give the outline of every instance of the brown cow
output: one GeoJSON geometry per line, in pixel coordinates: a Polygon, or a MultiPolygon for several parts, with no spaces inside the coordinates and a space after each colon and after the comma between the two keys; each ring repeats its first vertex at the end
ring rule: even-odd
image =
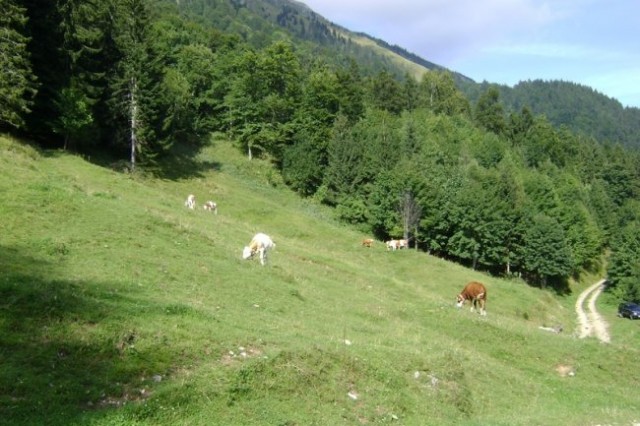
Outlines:
{"type": "Polygon", "coordinates": [[[372,239],[363,239],[362,244],[363,247],[367,247],[371,248],[374,243],[374,240],[372,239]]]}
{"type": "Polygon", "coordinates": [[[456,307],[461,308],[468,299],[471,303],[471,311],[473,312],[478,304],[480,307],[480,315],[486,315],[486,310],[485,308],[487,296],[487,291],[484,285],[478,282],[472,281],[467,284],[462,291],[456,298],[456,307]]]}

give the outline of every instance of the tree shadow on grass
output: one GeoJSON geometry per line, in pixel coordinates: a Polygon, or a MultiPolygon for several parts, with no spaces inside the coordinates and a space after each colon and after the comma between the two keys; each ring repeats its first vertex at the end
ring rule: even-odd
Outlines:
{"type": "Polygon", "coordinates": [[[203,141],[178,144],[173,145],[169,152],[158,163],[158,167],[154,172],[158,177],[170,180],[176,180],[194,178],[201,178],[205,172],[213,170],[217,171],[221,169],[221,164],[217,162],[199,160],[198,155],[207,142],[203,141]]]}
{"type": "Polygon", "coordinates": [[[75,423],[92,415],[104,415],[106,410],[120,407],[126,403],[143,399],[147,395],[139,390],[154,386],[151,376],[164,373],[170,368],[170,356],[160,350],[142,352],[135,347],[137,335],[135,330],[126,329],[125,318],[135,315],[132,303],[104,289],[113,288],[106,283],[73,282],[56,279],[58,266],[49,261],[24,255],[17,249],[0,245],[0,364],[0,416],[4,424],[21,425],[47,424],[52,425],[75,423]]]}
{"type": "MultiPolygon", "coordinates": [[[[197,158],[203,147],[210,143],[208,139],[186,141],[173,145],[169,150],[154,160],[142,161],[138,158],[137,169],[162,179],[175,180],[194,178],[202,178],[206,172],[213,170],[220,170],[221,163],[213,161],[204,161],[197,158]]],[[[90,163],[122,173],[131,173],[131,166],[127,151],[94,147],[78,151],[71,150],[67,151],[58,148],[52,149],[44,149],[34,144],[34,148],[44,157],[56,158],[66,154],[74,154],[80,156],[90,163]]]]}
{"type": "MultiPolygon", "coordinates": [[[[166,179],[175,181],[181,179],[202,178],[207,171],[218,170],[223,166],[219,163],[214,161],[204,161],[197,158],[206,142],[200,141],[195,142],[185,142],[172,146],[170,150],[152,162],[138,166],[145,172],[162,179],[166,179]]],[[[99,156],[95,155],[93,161],[104,167],[108,167],[118,172],[130,172],[130,166],[129,161],[121,158],[117,160],[110,156],[99,156]]]]}
{"type": "Polygon", "coordinates": [[[571,294],[571,288],[567,277],[557,276],[551,277],[547,277],[543,280],[537,276],[531,276],[525,275],[524,277],[527,284],[532,287],[543,289],[553,292],[559,296],[567,296],[571,294]]]}

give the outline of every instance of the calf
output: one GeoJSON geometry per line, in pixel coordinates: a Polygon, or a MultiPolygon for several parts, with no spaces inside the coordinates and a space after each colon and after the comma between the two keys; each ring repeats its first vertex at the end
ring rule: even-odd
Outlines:
{"type": "Polygon", "coordinates": [[[392,250],[394,251],[399,248],[397,240],[391,240],[386,242],[387,250],[392,250]]]}
{"type": "Polygon", "coordinates": [[[185,202],[185,206],[189,208],[190,209],[194,209],[196,204],[195,199],[195,195],[191,194],[190,194],[185,202]]]}
{"type": "Polygon", "coordinates": [[[252,257],[259,252],[261,265],[265,265],[267,254],[268,249],[275,248],[275,244],[271,238],[267,235],[263,233],[259,233],[254,236],[249,245],[244,247],[243,252],[243,259],[248,259],[252,257]]]}
{"type": "Polygon", "coordinates": [[[207,210],[212,212],[215,214],[217,214],[217,205],[215,202],[211,201],[207,201],[203,206],[204,210],[207,210]]]}
{"type": "Polygon", "coordinates": [[[473,312],[478,304],[480,306],[480,315],[486,315],[485,304],[486,306],[487,292],[485,286],[481,283],[473,281],[468,283],[464,288],[460,294],[456,298],[456,307],[461,308],[467,300],[471,302],[471,311],[473,312]]]}
{"type": "Polygon", "coordinates": [[[374,245],[374,240],[372,239],[364,239],[362,242],[362,246],[365,247],[372,247],[373,243],[374,245]]]}

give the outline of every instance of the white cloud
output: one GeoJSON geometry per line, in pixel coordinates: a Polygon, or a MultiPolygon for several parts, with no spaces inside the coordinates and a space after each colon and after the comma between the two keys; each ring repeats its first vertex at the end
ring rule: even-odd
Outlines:
{"type": "Polygon", "coordinates": [[[571,60],[580,59],[584,59],[597,60],[598,62],[607,61],[621,60],[627,57],[626,53],[614,50],[604,50],[601,48],[576,44],[532,43],[534,44],[502,44],[489,46],[483,49],[483,54],[500,55],[506,56],[515,55],[549,58],[558,58],[571,60]]]}
{"type": "Polygon", "coordinates": [[[637,23],[640,7],[639,0],[487,0],[319,0],[302,0],[310,7],[324,17],[353,31],[360,31],[406,49],[425,59],[476,79],[508,84],[527,79],[560,79],[588,85],[629,105],[640,106],[640,96],[634,88],[640,86],[637,76],[640,58],[637,54],[637,42],[640,36],[637,23]]]}
{"type": "Polygon", "coordinates": [[[327,18],[351,30],[364,32],[417,53],[431,61],[446,61],[492,42],[501,40],[513,33],[521,33],[535,31],[559,17],[559,10],[554,11],[544,2],[532,0],[460,0],[456,1],[442,0],[398,0],[394,2],[384,1],[349,0],[340,2],[321,0],[306,0],[306,4],[327,18]]]}

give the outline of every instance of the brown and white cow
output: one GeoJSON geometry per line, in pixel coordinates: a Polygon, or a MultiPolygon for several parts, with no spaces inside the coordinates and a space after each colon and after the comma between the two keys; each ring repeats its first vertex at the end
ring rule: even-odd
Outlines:
{"type": "Polygon", "coordinates": [[[276,246],[272,239],[267,235],[263,233],[259,233],[254,236],[249,245],[244,247],[242,255],[243,259],[248,259],[254,256],[256,253],[259,254],[261,265],[265,265],[268,250],[274,248],[276,246]]]}
{"type": "Polygon", "coordinates": [[[487,291],[484,285],[478,282],[472,281],[467,284],[462,291],[456,298],[456,307],[461,308],[467,300],[471,302],[471,311],[473,312],[478,304],[480,308],[479,312],[482,315],[486,315],[486,310],[485,308],[487,296],[487,291]]]}
{"type": "Polygon", "coordinates": [[[206,210],[213,212],[215,214],[217,214],[217,205],[215,202],[211,201],[207,201],[203,206],[203,209],[206,210]]]}
{"type": "Polygon", "coordinates": [[[374,240],[369,238],[367,239],[363,239],[362,244],[363,247],[367,247],[371,248],[374,243],[374,240]]]}
{"type": "Polygon", "coordinates": [[[387,250],[394,250],[394,251],[399,249],[408,248],[409,247],[407,239],[403,239],[395,240],[395,239],[386,242],[387,248],[387,250]]]}

